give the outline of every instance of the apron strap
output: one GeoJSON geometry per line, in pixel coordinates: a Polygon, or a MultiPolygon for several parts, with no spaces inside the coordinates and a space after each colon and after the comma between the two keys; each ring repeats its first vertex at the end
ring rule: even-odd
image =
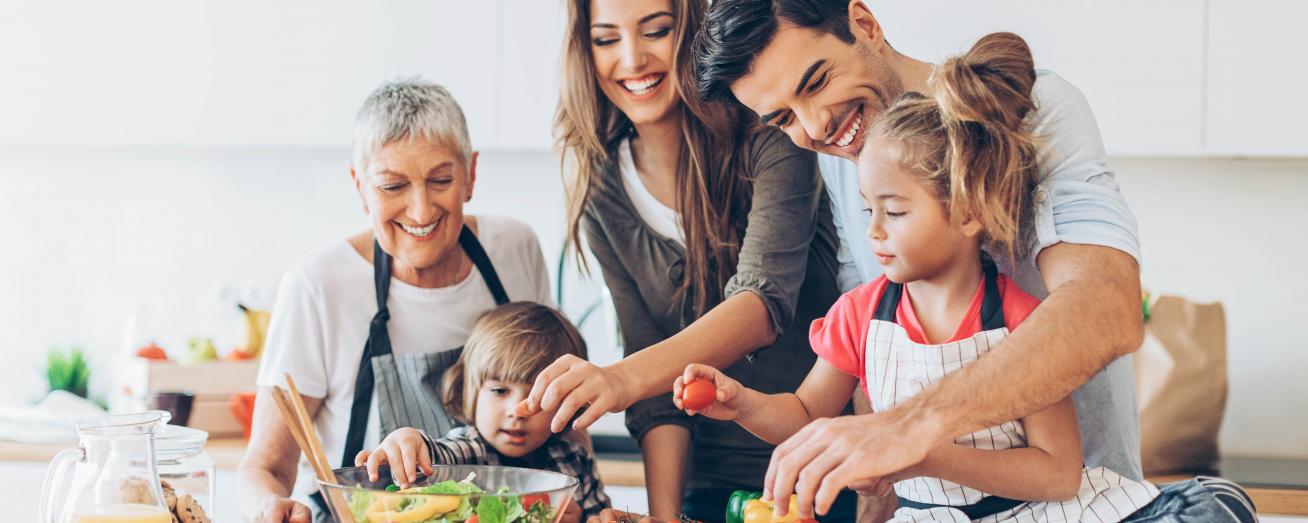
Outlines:
{"type": "Polygon", "coordinates": [[[986,259],[983,263],[984,292],[980,315],[983,331],[998,330],[1006,327],[1002,306],[1002,299],[999,292],[997,267],[991,262],[986,259]]]}
{"type": "Polygon", "coordinates": [[[343,454],[341,459],[342,467],[352,466],[355,454],[362,450],[370,409],[371,398],[374,386],[374,376],[371,362],[373,357],[392,353],[387,324],[390,316],[387,304],[392,262],[391,256],[382,249],[375,239],[373,260],[374,272],[374,283],[378,309],[369,325],[369,336],[364,347],[355,381],[354,393],[350,413],[350,422],[345,441],[343,454]]]}
{"type": "MultiPolygon", "coordinates": [[[[982,263],[984,285],[983,298],[980,314],[982,322],[982,330],[997,330],[1006,326],[1002,308],[1002,299],[999,292],[997,267],[987,260],[982,263]]],[[[903,285],[892,281],[888,281],[875,310],[874,319],[894,323],[896,319],[896,311],[902,296],[903,285]]]]}
{"type": "Polygon", "coordinates": [[[900,496],[898,500],[900,507],[916,510],[929,510],[935,508],[946,508],[958,510],[963,513],[971,520],[977,520],[1013,509],[1025,503],[1024,501],[1010,499],[991,495],[987,495],[976,503],[962,506],[941,505],[914,501],[900,496]]]}
{"type": "Polygon", "coordinates": [[[901,299],[903,284],[887,280],[887,284],[879,300],[875,310],[874,319],[891,323],[895,323],[897,307],[901,299]]]}
{"type": "Polygon", "coordinates": [[[503,305],[509,303],[509,298],[488,256],[474,233],[465,224],[459,236],[459,243],[465,253],[477,268],[490,291],[497,305],[503,305]]]}

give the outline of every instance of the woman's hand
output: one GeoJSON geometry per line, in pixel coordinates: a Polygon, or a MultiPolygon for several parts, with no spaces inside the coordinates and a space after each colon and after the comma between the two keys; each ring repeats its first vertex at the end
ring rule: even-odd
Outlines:
{"type": "Polygon", "coordinates": [[[254,520],[254,523],[312,523],[312,512],[307,506],[288,498],[274,498],[266,502],[254,520]]]}
{"type": "Polygon", "coordinates": [[[430,453],[423,438],[418,430],[406,427],[394,431],[385,438],[375,451],[362,450],[356,455],[355,466],[362,466],[366,464],[370,481],[378,481],[379,465],[390,463],[393,481],[402,488],[407,488],[416,481],[416,470],[420,469],[426,476],[434,473],[432,466],[430,453]]]}
{"type": "MultiPolygon", "coordinates": [[[[242,519],[259,523],[311,523],[312,515],[309,507],[289,499],[298,473],[297,469],[300,450],[280,412],[274,406],[272,387],[260,387],[255,405],[251,436],[247,450],[237,470],[236,499],[242,519]]],[[[301,395],[305,407],[311,418],[315,416],[322,404],[321,399],[301,395]]]]}
{"type": "Polygon", "coordinates": [[[580,430],[588,427],[606,413],[623,411],[631,405],[629,392],[623,378],[611,367],[600,367],[590,362],[573,355],[565,355],[554,362],[539,374],[527,399],[518,407],[518,411],[529,416],[543,411],[555,413],[551,423],[551,430],[557,433],[567,428],[567,424],[580,410],[585,409],[573,424],[573,429],[580,430]]]}
{"type": "Polygon", "coordinates": [[[673,402],[680,409],[691,415],[699,414],[712,419],[721,420],[733,420],[740,416],[745,405],[744,394],[748,389],[716,368],[700,364],[691,364],[686,367],[682,376],[677,377],[673,385],[673,402]],[[714,401],[702,410],[689,409],[685,404],[683,396],[687,384],[697,380],[704,380],[714,385],[714,401]]]}

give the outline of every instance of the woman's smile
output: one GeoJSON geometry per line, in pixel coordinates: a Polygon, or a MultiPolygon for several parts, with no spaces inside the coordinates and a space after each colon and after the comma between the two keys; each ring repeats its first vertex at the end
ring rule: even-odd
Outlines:
{"type": "Polygon", "coordinates": [[[651,73],[634,78],[622,79],[616,81],[621,88],[626,92],[628,97],[634,101],[644,101],[654,98],[663,85],[663,82],[666,77],[666,73],[651,73]]]}
{"type": "Polygon", "coordinates": [[[413,237],[418,241],[427,241],[434,238],[432,232],[444,221],[443,216],[441,219],[426,225],[410,225],[397,221],[393,222],[398,225],[401,229],[413,237]]]}

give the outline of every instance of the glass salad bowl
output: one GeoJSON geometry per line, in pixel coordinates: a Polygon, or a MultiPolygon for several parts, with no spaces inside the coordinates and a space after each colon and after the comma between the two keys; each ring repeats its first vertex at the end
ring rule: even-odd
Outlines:
{"type": "Polygon", "coordinates": [[[384,465],[379,469],[379,481],[369,481],[366,467],[351,467],[334,470],[338,484],[318,482],[339,523],[552,523],[559,521],[578,484],[577,478],[554,472],[510,467],[462,465],[433,465],[434,473],[430,476],[420,476],[411,488],[401,490],[392,483],[390,469],[384,465]]]}

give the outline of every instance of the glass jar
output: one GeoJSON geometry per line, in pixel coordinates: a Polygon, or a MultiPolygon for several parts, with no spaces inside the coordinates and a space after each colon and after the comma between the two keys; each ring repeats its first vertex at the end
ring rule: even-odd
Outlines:
{"type": "Polygon", "coordinates": [[[215,477],[215,463],[203,450],[209,434],[203,430],[167,424],[156,438],[156,461],[160,479],[170,485],[179,499],[184,495],[190,495],[207,514],[214,515],[213,508],[215,477]]]}

